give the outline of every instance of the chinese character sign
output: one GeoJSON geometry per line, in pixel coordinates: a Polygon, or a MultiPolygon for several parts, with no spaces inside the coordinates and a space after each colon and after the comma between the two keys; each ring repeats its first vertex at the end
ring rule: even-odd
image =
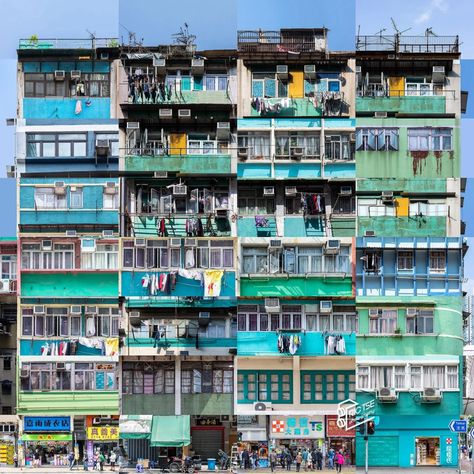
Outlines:
{"type": "Polygon", "coordinates": [[[116,426],[104,426],[102,427],[87,427],[87,438],[90,440],[119,440],[119,428],[116,426]]]}
{"type": "Polygon", "coordinates": [[[452,438],[446,438],[446,464],[452,464],[453,462],[453,453],[452,438]]]}
{"type": "Polygon", "coordinates": [[[70,417],[36,417],[24,416],[24,423],[23,432],[68,432],[71,430],[70,421],[70,417]]]}
{"type": "Polygon", "coordinates": [[[322,416],[271,416],[270,425],[270,438],[276,439],[299,438],[308,438],[312,439],[317,438],[324,438],[324,422],[322,416]]]}

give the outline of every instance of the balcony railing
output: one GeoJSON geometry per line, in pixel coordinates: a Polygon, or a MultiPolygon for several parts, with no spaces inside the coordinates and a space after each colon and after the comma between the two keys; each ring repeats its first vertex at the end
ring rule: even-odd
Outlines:
{"type": "Polygon", "coordinates": [[[454,100],[456,97],[456,90],[417,90],[411,89],[393,90],[389,91],[383,84],[370,84],[366,88],[357,88],[357,96],[360,97],[385,98],[412,97],[445,97],[454,100]]]}
{"type": "Polygon", "coordinates": [[[379,35],[357,36],[356,41],[356,50],[368,52],[371,51],[391,51],[399,53],[459,53],[459,36],[434,36],[430,35],[420,36],[404,36],[396,34],[388,36],[379,35]]]}
{"type": "Polygon", "coordinates": [[[27,39],[19,39],[19,49],[90,49],[119,47],[118,38],[105,38],[83,39],[60,39],[56,38],[46,39],[31,38],[27,39]]]}
{"type": "Polygon", "coordinates": [[[324,37],[313,34],[304,35],[298,32],[294,35],[287,33],[283,34],[279,31],[265,31],[260,30],[256,31],[238,31],[238,48],[239,52],[280,53],[324,52],[326,48],[326,41],[324,37]]]}
{"type": "Polygon", "coordinates": [[[148,156],[153,157],[157,156],[170,157],[175,157],[193,155],[211,156],[215,155],[217,156],[226,155],[231,153],[231,149],[226,146],[222,146],[220,142],[214,142],[212,147],[169,147],[161,142],[159,141],[150,141],[144,146],[129,147],[122,149],[126,157],[127,156],[148,156]]]}

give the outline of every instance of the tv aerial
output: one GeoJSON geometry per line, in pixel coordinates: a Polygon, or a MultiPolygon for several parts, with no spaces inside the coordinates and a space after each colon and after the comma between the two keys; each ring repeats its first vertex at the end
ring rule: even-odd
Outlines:
{"type": "Polygon", "coordinates": [[[432,27],[430,27],[425,30],[425,36],[432,36],[436,37],[438,36],[434,31],[433,33],[432,27]]]}
{"type": "Polygon", "coordinates": [[[410,26],[409,28],[402,30],[400,30],[397,25],[394,19],[392,17],[390,18],[392,23],[393,28],[395,31],[396,35],[400,36],[404,33],[412,29],[410,26]]]}
{"type": "Polygon", "coordinates": [[[189,30],[188,25],[185,21],[184,26],[185,27],[181,26],[179,32],[172,35],[175,39],[175,43],[186,46],[188,47],[193,45],[197,35],[193,35],[189,33],[189,30]]]}

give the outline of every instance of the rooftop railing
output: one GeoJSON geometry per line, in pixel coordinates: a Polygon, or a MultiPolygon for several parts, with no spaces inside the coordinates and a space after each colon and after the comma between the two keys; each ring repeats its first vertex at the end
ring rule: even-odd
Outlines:
{"type": "Polygon", "coordinates": [[[19,49],[89,49],[118,47],[119,43],[117,38],[71,39],[56,38],[46,39],[31,38],[27,39],[19,39],[19,49]]]}
{"type": "Polygon", "coordinates": [[[391,51],[401,53],[459,53],[459,36],[434,36],[430,35],[420,36],[404,36],[396,34],[388,36],[381,35],[357,36],[356,41],[356,51],[391,51]]]}
{"type": "Polygon", "coordinates": [[[255,31],[238,31],[238,50],[241,52],[251,52],[272,53],[274,52],[293,53],[325,51],[326,46],[326,40],[324,36],[320,36],[313,34],[302,35],[301,33],[289,34],[287,33],[283,34],[279,31],[266,31],[259,30],[255,31]]]}

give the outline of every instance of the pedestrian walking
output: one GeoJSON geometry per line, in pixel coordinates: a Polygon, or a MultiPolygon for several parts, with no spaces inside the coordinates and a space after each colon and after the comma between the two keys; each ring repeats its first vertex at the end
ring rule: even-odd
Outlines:
{"type": "Polygon", "coordinates": [[[69,470],[72,470],[75,463],[75,457],[73,452],[71,451],[68,455],[69,466],[69,470]]]}
{"type": "Polygon", "coordinates": [[[113,450],[110,455],[110,463],[111,471],[115,471],[115,465],[117,458],[117,456],[115,452],[113,450]]]}
{"type": "Polygon", "coordinates": [[[274,472],[276,468],[277,456],[274,450],[272,449],[269,454],[269,458],[270,468],[272,473],[274,472]]]}
{"type": "Polygon", "coordinates": [[[320,449],[318,449],[315,455],[315,459],[316,467],[317,470],[322,471],[323,459],[323,455],[320,449]]]}
{"type": "Polygon", "coordinates": [[[299,451],[296,456],[296,472],[300,472],[300,470],[303,458],[302,455],[301,451],[299,451]]]}
{"type": "Polygon", "coordinates": [[[291,452],[288,450],[287,450],[285,458],[286,466],[287,471],[291,471],[291,467],[293,460],[293,458],[291,452]]]}
{"type": "Polygon", "coordinates": [[[342,467],[344,463],[345,460],[341,449],[339,452],[335,454],[335,460],[336,472],[340,472],[342,471],[342,467]]]}
{"type": "Polygon", "coordinates": [[[335,450],[331,447],[328,452],[328,468],[333,469],[334,469],[334,462],[335,454],[335,450]]]}

